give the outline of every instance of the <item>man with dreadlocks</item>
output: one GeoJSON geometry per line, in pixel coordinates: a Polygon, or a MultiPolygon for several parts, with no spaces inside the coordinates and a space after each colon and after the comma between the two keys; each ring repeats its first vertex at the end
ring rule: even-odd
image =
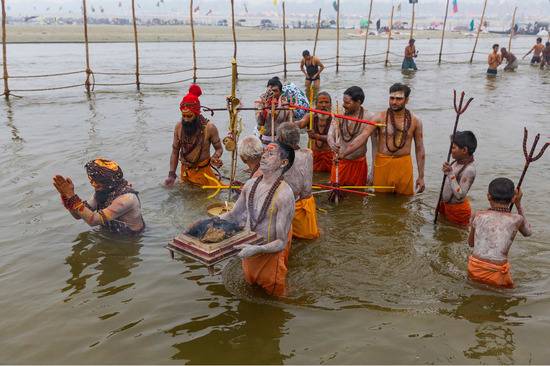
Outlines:
{"type": "MultiPolygon", "coordinates": [[[[313,152],[313,172],[330,172],[332,167],[333,153],[327,141],[328,132],[331,124],[332,116],[319,113],[315,113],[313,116],[313,129],[309,129],[310,121],[310,115],[306,114],[302,119],[295,123],[301,128],[308,128],[307,132],[312,143],[311,145],[313,152]]],[[[323,111],[330,112],[332,111],[332,102],[330,94],[324,91],[323,91],[318,94],[316,108],[323,111]]]]}
{"type": "Polygon", "coordinates": [[[74,185],[70,177],[64,177],[56,174],[53,179],[53,184],[60,194],[63,204],[75,219],[82,219],[91,226],[100,225],[112,232],[126,234],[136,234],[142,232],[145,226],[141,212],[141,206],[138,194],[123,177],[123,172],[116,162],[104,159],[95,159],[85,165],[89,180],[95,191],[90,200],[82,201],[74,191],[74,185]]]}
{"type": "Polygon", "coordinates": [[[189,183],[200,186],[211,184],[205,175],[215,178],[215,174],[210,166],[219,167],[223,164],[220,159],[223,151],[218,131],[215,125],[201,114],[201,106],[199,98],[202,94],[201,88],[196,84],[192,84],[187,95],[183,97],[179,107],[183,118],[175,125],[170,164],[170,169],[164,185],[171,186],[175,183],[177,177],[176,172],[178,164],[178,160],[181,160],[181,174],[180,179],[182,183],[189,183]],[[211,144],[214,148],[216,152],[210,157],[210,148],[211,144]]]}
{"type": "Polygon", "coordinates": [[[386,111],[378,113],[372,121],[386,124],[377,131],[376,126],[369,125],[353,143],[348,146],[348,151],[352,152],[356,147],[365,145],[371,134],[376,133],[373,139],[373,153],[375,152],[373,168],[374,186],[393,186],[394,188],[375,189],[378,192],[392,192],[404,195],[414,195],[414,188],[413,169],[411,153],[413,139],[415,144],[415,152],[418,170],[418,178],[416,182],[416,190],[419,194],[425,190],[424,176],[425,154],[423,140],[422,123],[420,119],[406,108],[411,90],[408,86],[398,83],[390,86],[389,95],[389,107],[386,111]]]}
{"type": "Polygon", "coordinates": [[[289,146],[294,150],[295,158],[292,167],[285,173],[284,178],[285,182],[289,184],[294,193],[295,201],[295,207],[294,218],[292,222],[292,233],[294,238],[307,239],[315,239],[319,237],[319,230],[317,225],[316,206],[315,200],[312,194],[313,166],[313,155],[311,150],[307,148],[300,148],[299,144],[300,140],[300,130],[296,124],[289,122],[285,122],[279,126],[277,134],[277,141],[289,146]]]}
{"type": "Polygon", "coordinates": [[[243,244],[235,247],[241,250],[238,255],[242,258],[242,265],[245,279],[248,283],[260,285],[268,294],[276,296],[284,296],[286,292],[286,280],[288,256],[290,251],[291,241],[291,225],[294,213],[294,195],[292,189],[283,179],[284,173],[291,168],[294,160],[294,150],[286,145],[278,142],[269,144],[261,158],[260,165],[261,175],[247,181],[232,211],[221,216],[221,218],[242,225],[264,238],[265,244],[261,245],[255,245],[243,244]]]}

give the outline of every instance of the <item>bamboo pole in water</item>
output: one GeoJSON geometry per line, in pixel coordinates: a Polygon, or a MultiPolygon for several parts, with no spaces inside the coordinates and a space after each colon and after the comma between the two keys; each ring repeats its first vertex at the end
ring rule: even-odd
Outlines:
{"type": "Polygon", "coordinates": [[[282,3],[282,7],[283,27],[283,54],[284,74],[284,79],[286,82],[287,76],[287,60],[286,39],[286,16],[285,5],[285,1],[283,0],[282,3]]]}
{"type": "Polygon", "coordinates": [[[86,74],[85,87],[88,94],[90,91],[90,84],[91,86],[90,80],[91,74],[89,54],[88,28],[87,21],[87,7],[86,0],[83,0],[83,22],[84,32],[85,48],[86,74]]]}
{"type": "Polygon", "coordinates": [[[190,0],[189,10],[190,22],[192,41],[192,46],[193,68],[193,83],[196,83],[197,77],[197,73],[196,52],[195,33],[194,29],[193,10],[193,0],[190,0]]]}
{"type": "Polygon", "coordinates": [[[336,54],[336,71],[338,74],[339,68],[339,57],[340,37],[340,0],[337,0],[337,7],[336,26],[337,35],[336,54]]]}
{"type": "Polygon", "coordinates": [[[516,12],[518,8],[516,6],[513,13],[513,14],[509,40],[508,47],[508,52],[511,52],[512,37],[514,36],[515,32],[515,20],[516,12]]]}
{"type": "Polygon", "coordinates": [[[415,4],[417,3],[413,3],[412,6],[412,15],[411,24],[410,35],[410,39],[413,39],[414,30],[415,14],[415,4]]]}
{"type": "Polygon", "coordinates": [[[135,11],[135,0],[131,0],[132,12],[133,29],[134,35],[135,52],[136,68],[136,85],[139,92],[140,89],[140,80],[139,75],[140,77],[139,68],[139,48],[137,30],[137,25],[135,11]]]}
{"type": "Polygon", "coordinates": [[[370,25],[371,21],[371,16],[373,0],[370,0],[370,3],[368,17],[367,29],[366,30],[364,46],[363,59],[363,71],[365,71],[366,67],[366,62],[367,44],[368,38],[370,25]]]}
{"type": "Polygon", "coordinates": [[[478,24],[478,28],[474,45],[472,53],[470,60],[470,65],[473,61],[473,60],[477,45],[479,36],[484,20],[485,13],[487,2],[487,0],[485,0],[479,25],[478,24]]]}
{"type": "Polygon", "coordinates": [[[442,48],[443,50],[444,39],[446,27],[446,25],[448,14],[449,0],[447,0],[446,3],[446,9],[443,26],[442,33],[440,48],[438,60],[438,64],[441,64],[442,48]]]}
{"type": "Polygon", "coordinates": [[[1,0],[2,12],[2,37],[3,59],[3,70],[4,92],[4,96],[7,100],[9,98],[10,92],[8,84],[8,79],[7,56],[7,47],[6,42],[7,44],[6,24],[7,18],[5,6],[5,0],[1,0]]]}
{"type": "Polygon", "coordinates": [[[395,6],[392,6],[391,11],[389,29],[388,38],[386,56],[385,63],[385,67],[387,67],[389,62],[389,56],[391,39],[393,23],[394,7],[395,6]]]}
{"type": "MultiPolygon", "coordinates": [[[[234,4],[234,0],[231,0],[231,11],[232,31],[233,43],[234,47],[233,54],[233,59],[237,60],[237,44],[235,27],[235,23],[234,4]]],[[[238,79],[238,74],[237,67],[236,65],[235,74],[235,78],[238,79]]]]}
{"type": "Polygon", "coordinates": [[[320,26],[321,8],[319,8],[317,20],[317,25],[316,30],[315,41],[313,51],[313,56],[315,56],[316,52],[317,45],[319,32],[320,26]]]}

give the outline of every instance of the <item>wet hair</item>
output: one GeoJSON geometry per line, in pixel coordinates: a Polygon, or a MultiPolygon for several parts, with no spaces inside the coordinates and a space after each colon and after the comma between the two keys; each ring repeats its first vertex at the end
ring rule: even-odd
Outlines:
{"type": "Polygon", "coordinates": [[[494,49],[495,47],[498,48],[499,46],[499,44],[493,44],[492,48],[494,49]]]}
{"type": "Polygon", "coordinates": [[[277,132],[277,140],[281,142],[290,146],[295,149],[299,149],[300,135],[300,131],[297,125],[291,122],[284,122],[278,127],[277,132]]]}
{"type": "Polygon", "coordinates": [[[277,141],[276,144],[278,145],[280,154],[279,155],[279,156],[282,160],[287,159],[288,163],[283,170],[283,174],[287,172],[292,166],[294,162],[295,158],[295,153],[294,149],[290,146],[284,143],[277,141]]]}
{"type": "Polygon", "coordinates": [[[305,57],[310,56],[310,54],[309,50],[305,50],[302,52],[302,56],[305,57]]]}
{"type": "Polygon", "coordinates": [[[329,100],[332,104],[332,99],[330,94],[329,93],[325,91],[322,91],[318,93],[318,99],[320,96],[324,96],[328,97],[329,100]]]}
{"type": "Polygon", "coordinates": [[[280,80],[277,76],[275,76],[268,81],[267,86],[274,87],[278,87],[278,89],[282,92],[283,85],[282,84],[280,80]]]}
{"type": "Polygon", "coordinates": [[[543,38],[539,37],[535,40],[539,43],[543,42],[542,41],[542,39],[543,38]]]}
{"type": "Polygon", "coordinates": [[[365,99],[365,95],[363,91],[360,87],[356,86],[351,86],[353,87],[350,87],[344,91],[344,95],[346,95],[350,97],[353,101],[360,102],[362,105],[365,99]]]}
{"type": "Polygon", "coordinates": [[[477,141],[476,137],[472,131],[457,131],[453,140],[453,143],[457,145],[460,148],[467,148],[469,155],[473,155],[477,147],[477,141]]]}
{"type": "Polygon", "coordinates": [[[402,91],[404,94],[405,98],[408,98],[411,92],[411,89],[407,85],[399,83],[395,83],[390,87],[389,92],[390,94],[396,92],[402,91]]]}
{"type": "Polygon", "coordinates": [[[499,203],[506,204],[511,203],[515,193],[515,188],[514,184],[511,180],[507,178],[501,177],[502,178],[497,178],[491,181],[489,185],[488,192],[494,202],[499,203]]]}
{"type": "Polygon", "coordinates": [[[239,154],[241,158],[246,161],[257,160],[261,159],[264,149],[263,145],[260,139],[254,135],[250,135],[245,137],[239,141],[238,148],[239,154]]]}
{"type": "Polygon", "coordinates": [[[415,43],[415,39],[411,38],[409,41],[409,44],[414,43],[415,43]]]}

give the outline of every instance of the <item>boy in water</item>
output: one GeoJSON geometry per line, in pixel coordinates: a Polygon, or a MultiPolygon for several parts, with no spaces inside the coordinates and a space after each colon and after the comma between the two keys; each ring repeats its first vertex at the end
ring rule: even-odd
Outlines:
{"type": "Polygon", "coordinates": [[[446,176],[441,202],[438,208],[439,212],[449,221],[456,224],[466,226],[470,223],[471,211],[471,207],[467,195],[476,177],[476,169],[474,163],[474,153],[477,147],[477,141],[475,135],[470,131],[457,131],[452,144],[452,157],[454,161],[450,163],[444,162],[442,170],[446,176]]]}
{"type": "Polygon", "coordinates": [[[468,244],[473,247],[473,251],[468,260],[468,276],[471,280],[495,286],[512,288],[513,282],[510,273],[510,265],[508,261],[508,252],[518,231],[526,237],[532,234],[530,225],[525,217],[521,203],[522,193],[519,189],[515,190],[513,182],[506,178],[496,178],[490,183],[487,197],[491,207],[487,210],[479,211],[474,215],[468,240],[468,244]],[[516,204],[518,214],[512,214],[509,209],[512,202],[516,204]]]}

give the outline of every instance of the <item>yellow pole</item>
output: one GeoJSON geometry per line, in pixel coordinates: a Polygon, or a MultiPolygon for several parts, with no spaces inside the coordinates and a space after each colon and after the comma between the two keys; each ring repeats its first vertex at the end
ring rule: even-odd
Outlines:
{"type": "MultiPolygon", "coordinates": [[[[231,10],[232,28],[232,32],[233,42],[234,48],[233,57],[236,61],[237,57],[237,44],[235,27],[235,23],[234,4],[234,0],[231,0],[231,10]]],[[[238,71],[236,74],[236,78],[238,79],[238,71]]]]}
{"type": "Polygon", "coordinates": [[[477,45],[479,36],[484,20],[485,13],[487,2],[487,0],[485,0],[482,12],[480,23],[479,23],[475,41],[472,53],[470,60],[470,65],[473,61],[473,60],[477,45]]]}
{"type": "Polygon", "coordinates": [[[370,5],[369,10],[367,27],[365,37],[364,47],[363,58],[363,71],[365,71],[366,67],[366,62],[367,44],[368,38],[370,25],[371,21],[371,16],[373,0],[370,0],[370,5]]]}
{"type": "Polygon", "coordinates": [[[138,42],[137,27],[135,11],[135,0],[131,0],[132,12],[133,25],[134,39],[135,49],[136,71],[136,85],[139,92],[140,89],[140,80],[139,75],[140,77],[139,66],[139,47],[138,42]]]}
{"type": "Polygon", "coordinates": [[[1,0],[2,10],[2,37],[3,59],[3,70],[4,92],[4,96],[7,100],[10,94],[10,90],[8,84],[8,79],[7,56],[7,46],[6,24],[7,18],[5,6],[5,0],[1,0]]]}
{"type": "Polygon", "coordinates": [[[190,18],[190,22],[192,41],[192,46],[193,68],[193,83],[196,83],[197,77],[197,68],[196,57],[195,36],[194,26],[193,13],[193,0],[190,0],[189,13],[190,18]]]}
{"type": "Polygon", "coordinates": [[[393,23],[394,7],[395,6],[392,6],[391,11],[390,21],[389,28],[388,38],[386,56],[385,63],[385,67],[387,67],[389,62],[389,56],[391,39],[393,23]]]}
{"type": "Polygon", "coordinates": [[[515,28],[515,20],[516,12],[518,8],[516,6],[513,13],[511,28],[510,30],[510,34],[508,48],[508,52],[512,52],[511,51],[512,38],[515,33],[514,26],[515,28]]]}
{"type": "MultiPolygon", "coordinates": [[[[310,90],[309,94],[310,104],[311,108],[313,108],[313,100],[314,96],[313,91],[313,83],[311,83],[310,86],[310,90]]],[[[309,112],[309,130],[313,130],[313,112],[311,109],[309,112]]],[[[312,148],[313,142],[310,138],[309,141],[309,148],[312,148]]]]}

